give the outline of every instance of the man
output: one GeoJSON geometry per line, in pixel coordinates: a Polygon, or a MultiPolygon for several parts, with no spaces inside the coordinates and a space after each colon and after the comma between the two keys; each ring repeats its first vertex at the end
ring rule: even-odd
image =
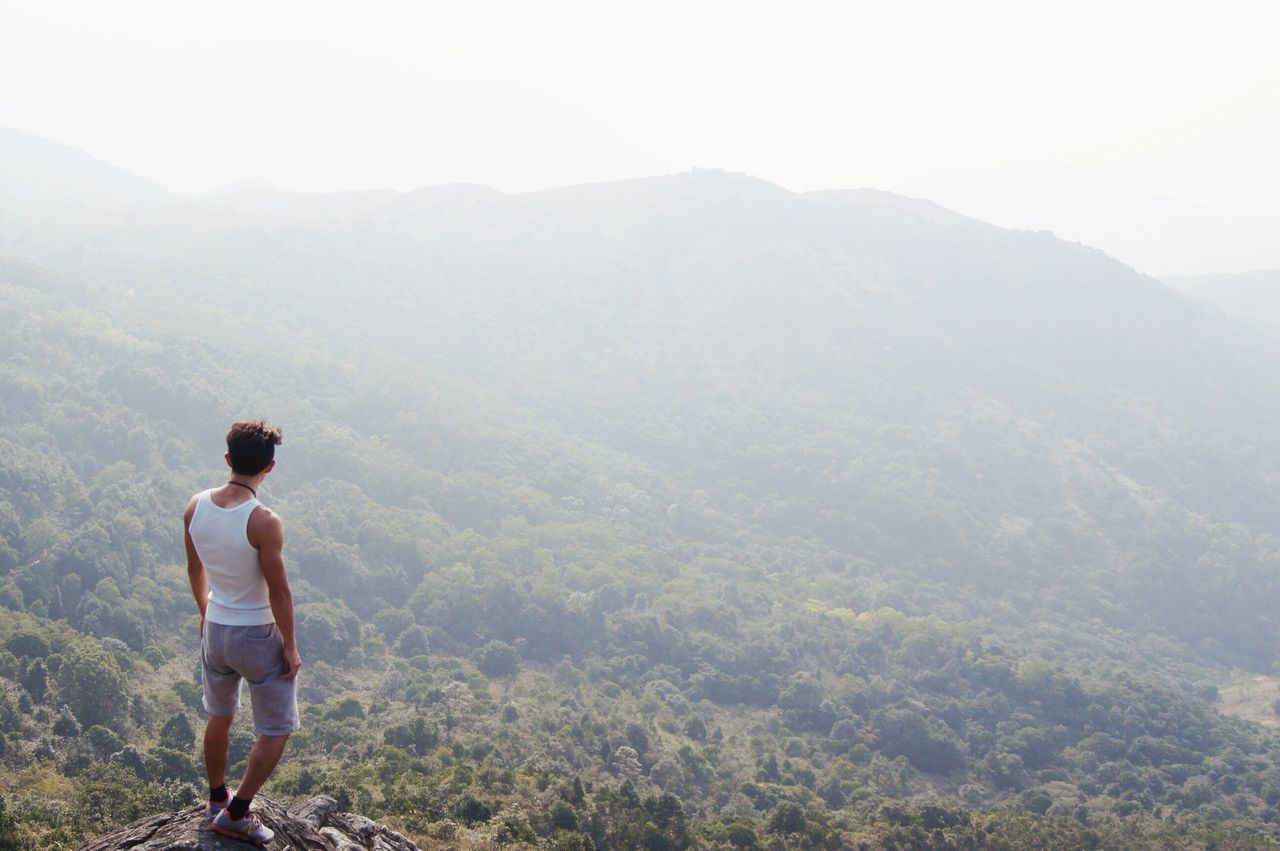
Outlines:
{"type": "Polygon", "coordinates": [[[274,835],[249,809],[253,797],[272,772],[291,733],[299,726],[294,681],[302,662],[295,642],[293,604],[283,559],[283,526],[277,515],[257,501],[257,491],[274,466],[274,447],[282,442],[282,430],[263,421],[237,421],[228,431],[226,460],[232,472],[227,484],[193,495],[184,513],[185,543],[190,584],[201,616],[201,655],[203,678],[203,705],[209,717],[204,736],[205,759],[210,788],[209,811],[214,831],[265,846],[274,835]],[[243,777],[233,797],[225,785],[230,727],[239,704],[241,678],[248,682],[257,737],[243,777]]]}

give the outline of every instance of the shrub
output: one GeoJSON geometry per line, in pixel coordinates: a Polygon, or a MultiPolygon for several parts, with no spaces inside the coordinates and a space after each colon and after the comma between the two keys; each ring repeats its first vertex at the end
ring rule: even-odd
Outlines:
{"type": "Polygon", "coordinates": [[[455,804],[452,810],[452,814],[469,827],[486,822],[492,817],[493,812],[489,805],[475,797],[468,794],[459,799],[455,804]]]}
{"type": "Polygon", "coordinates": [[[513,676],[517,673],[519,665],[519,655],[515,648],[511,645],[499,640],[492,640],[476,650],[472,653],[472,658],[476,665],[486,676],[493,677],[513,676]]]}

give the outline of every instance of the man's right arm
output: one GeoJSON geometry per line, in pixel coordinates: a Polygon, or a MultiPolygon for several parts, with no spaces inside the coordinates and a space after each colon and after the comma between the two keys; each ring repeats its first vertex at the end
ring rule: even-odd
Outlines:
{"type": "Polygon", "coordinates": [[[258,549],[261,569],[268,588],[270,605],[277,626],[284,640],[284,658],[288,668],[281,678],[293,679],[302,665],[295,638],[293,600],[285,569],[283,557],[283,525],[278,516],[264,507],[255,508],[250,521],[253,528],[250,540],[258,549]]]}
{"type": "Polygon", "coordinates": [[[203,628],[209,593],[207,579],[202,563],[190,534],[190,525],[198,499],[193,496],[184,513],[184,539],[187,561],[187,567],[190,586],[199,610],[201,619],[201,635],[203,635],[203,628]]]}

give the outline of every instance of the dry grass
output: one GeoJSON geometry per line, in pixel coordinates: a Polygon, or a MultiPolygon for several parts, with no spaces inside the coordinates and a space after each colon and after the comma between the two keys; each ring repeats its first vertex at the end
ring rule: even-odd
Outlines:
{"type": "Polygon", "coordinates": [[[1273,729],[1280,728],[1280,716],[1274,711],[1273,706],[1280,697],[1280,677],[1267,675],[1241,675],[1220,688],[1220,698],[1219,711],[1273,729]]]}

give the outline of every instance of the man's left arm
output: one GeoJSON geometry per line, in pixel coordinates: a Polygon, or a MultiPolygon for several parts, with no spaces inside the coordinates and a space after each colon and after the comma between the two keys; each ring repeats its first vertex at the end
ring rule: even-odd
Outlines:
{"type": "Polygon", "coordinates": [[[274,619],[284,641],[283,655],[288,668],[281,678],[292,679],[297,675],[302,663],[295,640],[293,599],[285,569],[283,554],[283,525],[278,516],[264,507],[257,507],[250,518],[250,542],[259,549],[259,563],[268,588],[269,601],[274,619]]]}

